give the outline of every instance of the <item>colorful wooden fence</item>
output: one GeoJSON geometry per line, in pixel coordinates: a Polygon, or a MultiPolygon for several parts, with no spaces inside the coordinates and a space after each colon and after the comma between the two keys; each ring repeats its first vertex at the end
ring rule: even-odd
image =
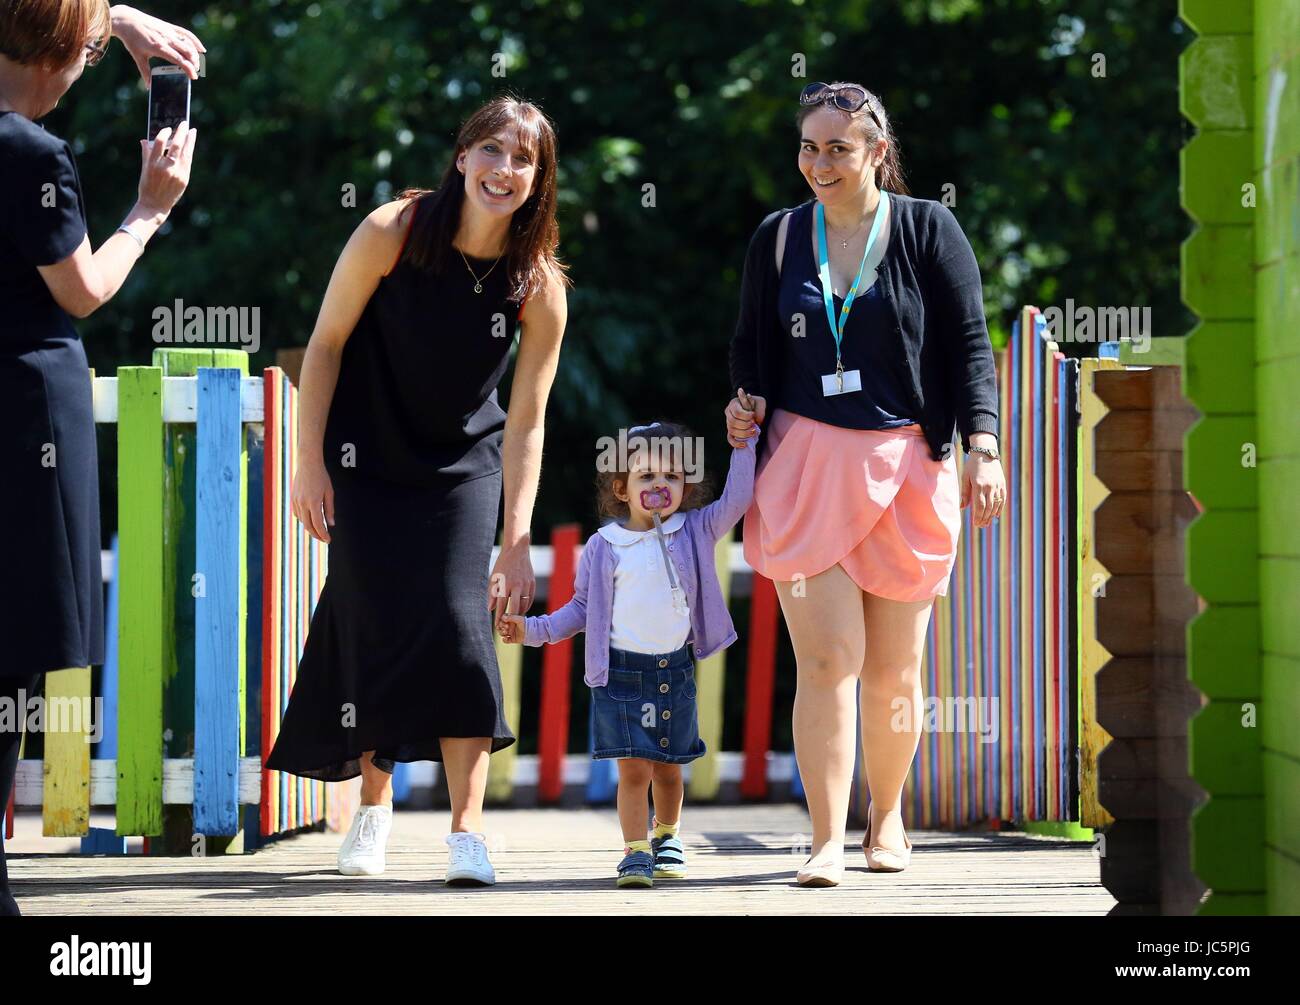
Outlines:
{"type": "MultiPolygon", "coordinates": [[[[266,836],[321,822],[345,827],[354,791],[262,769],[291,691],[314,603],[326,575],[327,549],[309,537],[289,511],[289,491],[296,445],[296,391],[279,368],[250,379],[218,353],[162,349],[153,367],[123,368],[116,380],[97,379],[97,419],[118,423],[121,527],[116,664],[106,669],[106,695],[118,712],[115,758],[86,767],[72,743],[47,750],[59,763],[23,762],[17,801],[46,806],[46,833],[85,833],[89,805],[116,805],[119,834],[217,835],[266,836]],[[176,807],[185,811],[173,828],[163,826],[176,807]]],[[[1025,308],[998,363],[1002,405],[1000,441],[1010,490],[1002,519],[977,532],[967,512],[949,592],[935,604],[923,669],[928,718],[903,805],[913,826],[957,826],[981,820],[1079,821],[1081,804],[1096,808],[1095,775],[1080,758],[1085,737],[1098,735],[1090,694],[1080,696],[1080,653],[1092,650],[1091,593],[1079,581],[1095,563],[1079,513],[1091,513],[1089,466],[1079,462],[1092,431],[1077,418],[1089,409],[1090,381],[1080,395],[1079,366],[1045,338],[1045,322],[1035,308],[1025,308]]],[[[772,750],[781,613],[772,582],[751,574],[731,534],[718,544],[717,565],[744,632],[729,661],[745,678],[728,689],[725,652],[698,666],[700,728],[711,753],[687,769],[692,800],[798,798],[803,793],[792,753],[772,750]],[[739,751],[722,751],[725,694],[744,702],[739,751]]],[[[536,756],[513,747],[492,758],[487,795],[494,802],[612,801],[613,767],[570,749],[571,737],[591,734],[572,722],[582,646],[572,643],[542,650],[536,756]]],[[[554,527],[550,548],[533,549],[549,611],[570,599],[581,543],[578,525],[554,527]]],[[[508,719],[520,729],[523,651],[498,643],[508,719]]],[[[89,677],[50,675],[57,694],[88,693],[89,677]]],[[[866,778],[858,766],[854,803],[859,812],[866,804],[866,778]]]]}
{"type": "MultiPolygon", "coordinates": [[[[114,807],[117,834],[154,837],[154,850],[192,852],[198,834],[207,853],[256,845],[261,838],[349,813],[349,793],[320,783],[262,770],[262,759],[274,741],[326,569],[326,547],[308,536],[289,511],[289,489],[296,451],[296,391],[276,367],[249,379],[246,353],[222,350],[160,349],[149,367],[122,367],[115,378],[94,378],[96,421],[117,424],[119,540],[110,589],[111,643],[99,696],[116,719],[105,733],[105,758],[81,735],[45,734],[43,758],[20,761],[13,803],[43,806],[45,835],[89,835],[90,807],[114,807]]],[[[47,674],[46,694],[92,707],[91,676],[85,668],[47,674]]]]}

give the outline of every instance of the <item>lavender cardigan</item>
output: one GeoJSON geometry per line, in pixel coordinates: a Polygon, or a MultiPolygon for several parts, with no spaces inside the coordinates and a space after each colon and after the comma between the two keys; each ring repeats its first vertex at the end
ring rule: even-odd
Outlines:
{"type": "MultiPolygon", "coordinates": [[[[669,539],[670,558],[675,564],[690,607],[691,632],[687,640],[697,661],[708,657],[734,643],[738,637],[719,584],[715,564],[716,541],[740,521],[753,498],[756,453],[751,440],[744,447],[732,448],[728,477],[720,498],[707,506],[684,512],[685,522],[680,531],[669,539]]],[[[524,644],[532,646],[559,642],[585,630],[585,682],[592,687],[604,686],[608,680],[610,627],[613,603],[613,578],[615,559],[611,544],[597,532],[586,541],[578,565],[573,599],[551,614],[526,618],[524,644]]]]}

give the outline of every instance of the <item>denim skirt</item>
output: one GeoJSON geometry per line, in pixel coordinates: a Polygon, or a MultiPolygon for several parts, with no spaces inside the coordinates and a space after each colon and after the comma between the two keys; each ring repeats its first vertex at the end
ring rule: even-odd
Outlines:
{"type": "Polygon", "coordinates": [[[604,686],[592,688],[593,757],[597,759],[630,757],[670,763],[686,763],[705,754],[705,745],[699,735],[693,658],[689,643],[672,654],[642,654],[611,648],[609,678],[604,686]]]}

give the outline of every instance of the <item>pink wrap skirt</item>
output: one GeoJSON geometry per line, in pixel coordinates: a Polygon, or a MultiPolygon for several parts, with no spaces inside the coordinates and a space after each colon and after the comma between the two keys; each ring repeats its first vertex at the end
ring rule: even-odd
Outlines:
{"type": "Polygon", "coordinates": [[[858,430],[831,425],[777,408],[768,416],[765,436],[771,438],[756,473],[754,499],[743,520],[743,553],[750,566],[775,582],[813,577],[839,563],[862,591],[891,600],[912,602],[946,594],[961,525],[959,483],[954,456],[935,462],[919,425],[889,430],[858,430]]]}

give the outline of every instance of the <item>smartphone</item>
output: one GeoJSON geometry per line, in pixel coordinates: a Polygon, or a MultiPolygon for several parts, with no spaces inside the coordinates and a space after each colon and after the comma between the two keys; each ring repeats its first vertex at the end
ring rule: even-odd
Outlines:
{"type": "Polygon", "coordinates": [[[152,141],[162,129],[169,127],[174,131],[181,122],[188,120],[190,112],[190,79],[180,67],[169,65],[160,65],[152,68],[149,96],[147,139],[152,141]]]}

